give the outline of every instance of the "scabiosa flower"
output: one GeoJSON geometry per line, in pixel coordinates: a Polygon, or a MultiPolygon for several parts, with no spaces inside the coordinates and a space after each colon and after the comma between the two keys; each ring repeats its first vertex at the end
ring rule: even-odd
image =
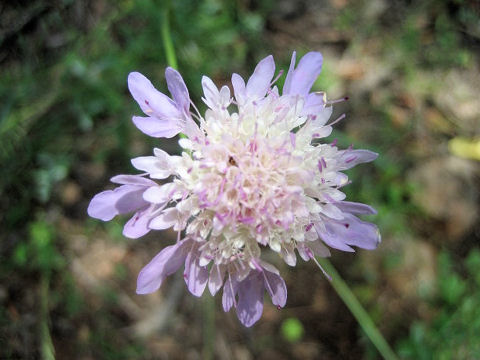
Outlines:
{"type": "Polygon", "coordinates": [[[325,93],[309,92],[322,67],[322,55],[317,52],[307,53],[296,66],[296,56],[294,51],[282,93],[274,84],[275,65],[272,55],[261,60],[246,83],[237,73],[232,75],[234,98],[226,85],[218,89],[210,78],[203,76],[204,101],[208,108],[203,117],[190,100],[187,88],[180,74],[172,68],[166,69],[166,80],[172,99],[156,90],[148,79],[135,71],[128,76],[128,88],[146,116],[132,118],[135,125],[148,136],[169,138],[181,133],[187,136],[178,141],[183,150],[181,156],[173,156],[154,148],[153,155],[133,159],[132,164],[142,174],[115,176],[111,181],[121,186],[95,195],[87,209],[90,216],[107,221],[119,214],[135,213],[124,227],[124,236],[137,238],[151,231],[171,228],[179,234],[175,245],[166,246],[138,275],[137,293],[146,294],[156,291],[165,278],[184,266],[184,278],[189,291],[196,296],[201,296],[207,287],[213,296],[223,287],[222,303],[225,311],[235,308],[239,319],[246,326],[251,326],[261,317],[265,290],[270,296],[273,304],[280,308],[285,306],[287,295],[286,285],[278,270],[271,264],[262,259],[262,252],[269,251],[276,253],[290,266],[296,266],[297,254],[306,261],[330,255],[328,247],[353,252],[352,246],[373,250],[381,240],[376,226],[358,219],[357,215],[374,214],[375,210],[368,205],[346,201],[341,188],[349,183],[347,175],[342,172],[360,163],[373,161],[378,155],[368,150],[339,149],[335,142],[322,144],[321,139],[330,135],[334,121],[329,124],[333,102],[327,102],[325,93]]]}

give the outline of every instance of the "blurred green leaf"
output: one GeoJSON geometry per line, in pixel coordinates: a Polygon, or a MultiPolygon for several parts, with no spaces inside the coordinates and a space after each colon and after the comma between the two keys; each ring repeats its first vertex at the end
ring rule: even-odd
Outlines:
{"type": "Polygon", "coordinates": [[[296,342],[300,341],[303,336],[304,332],[304,328],[302,323],[301,323],[299,319],[295,318],[287,318],[282,322],[281,329],[282,336],[288,341],[291,342],[296,342]]]}

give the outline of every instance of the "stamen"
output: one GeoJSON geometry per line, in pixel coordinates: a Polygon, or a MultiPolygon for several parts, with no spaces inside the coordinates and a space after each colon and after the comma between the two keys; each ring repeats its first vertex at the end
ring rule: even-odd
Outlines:
{"type": "Polygon", "coordinates": [[[337,185],[337,189],[339,189],[348,185],[352,183],[352,181],[350,180],[348,181],[344,184],[342,184],[338,186],[337,185]]]}
{"type": "Polygon", "coordinates": [[[322,172],[323,168],[322,167],[322,163],[320,159],[318,162],[318,166],[319,172],[322,172]]]}
{"type": "Polygon", "coordinates": [[[198,116],[198,118],[203,120],[203,116],[202,118],[201,114],[196,106],[190,98],[190,102],[192,106],[196,112],[198,116]]]}
{"type": "Polygon", "coordinates": [[[346,117],[345,113],[344,115],[343,113],[342,115],[332,122],[333,123],[328,124],[328,126],[332,126],[340,121],[346,117]]]}
{"type": "Polygon", "coordinates": [[[312,259],[322,272],[326,278],[330,281],[332,281],[332,279],[330,275],[326,272],[315,257],[311,250],[312,249],[307,248],[306,251],[307,255],[312,259]]]}
{"type": "Polygon", "coordinates": [[[230,279],[229,283],[231,291],[231,293],[233,296],[233,298],[234,306],[237,307],[236,298],[234,291],[233,286],[231,279],[230,272],[229,275],[229,281],[230,279]]]}
{"type": "Polygon", "coordinates": [[[263,272],[263,269],[258,263],[255,259],[251,259],[251,262],[258,271],[263,272]]]}
{"type": "Polygon", "coordinates": [[[349,98],[347,95],[346,97],[339,99],[327,101],[326,104],[330,105],[336,103],[343,102],[349,100],[349,98]]]}
{"type": "Polygon", "coordinates": [[[285,70],[281,69],[278,74],[273,80],[270,85],[271,88],[276,82],[277,82],[279,78],[283,75],[284,71],[285,70]]]}

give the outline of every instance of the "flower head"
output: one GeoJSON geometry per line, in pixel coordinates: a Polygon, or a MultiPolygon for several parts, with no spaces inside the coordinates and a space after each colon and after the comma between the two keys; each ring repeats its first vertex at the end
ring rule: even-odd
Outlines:
{"type": "Polygon", "coordinates": [[[152,230],[174,229],[179,235],[177,243],[166,247],[139,273],[136,293],[144,294],[156,291],[167,276],[175,272],[183,265],[185,282],[192,295],[201,296],[207,287],[213,296],[223,287],[222,304],[226,312],[235,306],[240,322],[249,327],[260,318],[263,310],[263,295],[266,290],[275,306],[284,307],[287,297],[286,284],[276,268],[262,259],[262,253],[270,249],[291,266],[295,266],[297,258],[295,249],[304,261],[330,255],[328,247],[353,252],[352,246],[373,250],[381,240],[376,226],[358,219],[357,215],[374,214],[375,210],[367,205],[346,201],[341,188],[349,183],[347,175],[342,172],[360,163],[373,161],[378,155],[368,150],[339,149],[335,143],[323,143],[319,140],[330,135],[332,128],[328,121],[332,112],[332,102],[328,102],[324,93],[309,91],[320,73],[323,59],[320,53],[310,51],[296,65],[296,56],[294,52],[282,92],[274,85],[275,64],[272,55],[262,59],[246,83],[238,74],[232,74],[233,98],[228,86],[218,88],[210,78],[203,76],[204,101],[208,108],[203,116],[195,109],[192,113],[189,94],[181,75],[171,67],[166,69],[166,79],[172,99],[161,93],[140,73],[131,73],[128,78],[129,90],[147,117],[133,117],[134,124],[145,134],[156,137],[172,137],[180,133],[187,135],[178,141],[183,150],[181,156],[173,156],[156,148],[153,155],[133,159],[131,164],[143,174],[117,176],[111,179],[120,187],[98,194],[92,199],[88,211],[91,216],[107,221],[119,214],[135,212],[124,228],[124,236],[137,238],[152,230]]]}

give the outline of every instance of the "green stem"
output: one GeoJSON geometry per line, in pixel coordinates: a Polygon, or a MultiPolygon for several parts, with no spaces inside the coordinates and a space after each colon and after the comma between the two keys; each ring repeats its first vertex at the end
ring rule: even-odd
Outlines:
{"type": "Polygon", "coordinates": [[[178,65],[171,35],[170,31],[169,20],[170,1],[165,0],[165,5],[162,14],[161,34],[166,55],[168,65],[173,68],[178,70],[178,65]]]}
{"type": "MultiPolygon", "coordinates": [[[[168,66],[178,70],[178,65],[176,57],[175,48],[174,48],[170,30],[169,16],[170,10],[170,0],[164,0],[164,7],[162,12],[162,16],[161,33],[168,66]]],[[[180,133],[180,138],[187,138],[186,134],[180,133]]]]}
{"type": "Polygon", "coordinates": [[[348,286],[344,281],[328,259],[317,257],[318,262],[331,277],[331,284],[337,293],[349,309],[356,319],[368,337],[385,360],[397,360],[398,358],[388,344],[368,314],[362,306],[348,286]]]}
{"type": "Polygon", "coordinates": [[[214,297],[210,296],[210,294],[206,294],[203,298],[203,339],[202,360],[210,360],[214,359],[214,351],[215,329],[215,304],[214,297]]]}

